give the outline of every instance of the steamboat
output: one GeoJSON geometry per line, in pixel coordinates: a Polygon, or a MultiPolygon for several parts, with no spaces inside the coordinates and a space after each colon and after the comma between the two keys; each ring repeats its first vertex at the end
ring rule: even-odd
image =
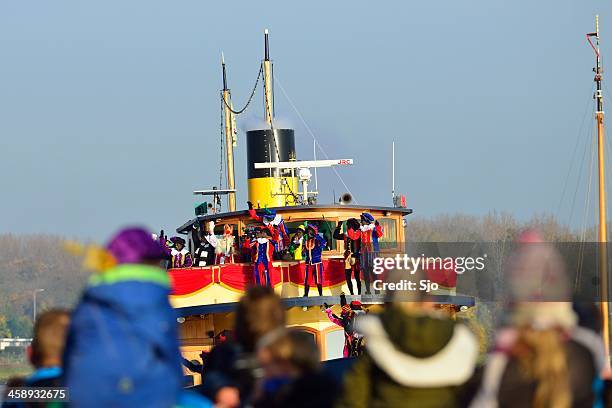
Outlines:
{"type": "MultiPolygon", "coordinates": [[[[236,117],[244,111],[253,97],[259,82],[263,82],[265,128],[246,131],[246,143],[248,200],[257,214],[265,213],[277,220],[282,219],[287,233],[291,236],[300,228],[314,225],[326,243],[322,253],[323,276],[319,288],[315,286],[305,295],[305,261],[299,257],[276,256],[269,267],[270,283],[287,308],[287,325],[310,334],[319,347],[323,361],[342,357],[344,338],[343,329],[331,322],[322,310],[324,304],[337,305],[341,294],[346,294],[349,301],[358,300],[370,312],[383,307],[384,297],[372,289],[357,292],[355,278],[351,277],[351,288],[345,276],[345,243],[332,237],[339,223],[346,232],[346,220],[359,218],[365,213],[370,214],[381,227],[380,246],[386,249],[400,248],[406,240],[406,218],[414,211],[406,207],[405,197],[392,193],[393,203],[389,206],[356,205],[349,193],[342,194],[338,201],[322,204],[317,202],[318,192],[309,190],[313,169],[337,166],[351,166],[351,159],[300,161],[295,146],[295,133],[293,129],[277,127],[274,119],[273,66],[269,52],[269,34],[266,29],[264,36],[264,58],[251,96],[243,109],[235,110],[232,105],[225,61],[222,56],[222,88],[220,96],[223,112],[223,142],[221,148],[225,150],[226,185],[207,190],[194,190],[194,195],[209,197],[209,201],[196,206],[196,215],[175,230],[184,236],[189,251],[196,259],[192,267],[168,269],[174,286],[170,300],[179,315],[183,356],[189,360],[200,360],[200,353],[214,345],[216,335],[232,329],[235,305],[248,286],[255,284],[254,266],[250,259],[241,258],[239,249],[245,244],[245,232],[261,224],[248,209],[237,209],[234,170],[234,148],[236,144],[236,117]],[[231,262],[198,262],[196,251],[207,233],[220,237],[230,231],[236,252],[231,262]]],[[[473,306],[473,298],[454,295],[455,277],[440,277],[436,284],[448,290],[436,296],[436,302],[453,310],[473,306]]],[[[196,384],[201,380],[194,378],[196,384]]]]}

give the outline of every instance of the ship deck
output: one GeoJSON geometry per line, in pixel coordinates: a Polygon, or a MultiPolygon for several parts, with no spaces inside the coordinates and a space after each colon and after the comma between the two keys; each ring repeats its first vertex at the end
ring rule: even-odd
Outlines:
{"type": "MultiPolygon", "coordinates": [[[[184,317],[199,315],[204,315],[214,313],[226,313],[234,311],[239,302],[224,303],[201,305],[176,308],[177,316],[184,317]]],[[[286,308],[299,307],[306,308],[323,306],[325,304],[332,305],[336,305],[340,304],[340,295],[333,295],[331,296],[322,296],[300,297],[283,298],[282,302],[286,308]]],[[[472,307],[476,304],[473,297],[461,295],[431,295],[429,301],[433,303],[442,305],[444,304],[462,307],[472,307]]],[[[374,294],[370,295],[346,295],[347,302],[357,300],[366,305],[380,305],[385,303],[385,296],[381,294],[374,294]]]]}

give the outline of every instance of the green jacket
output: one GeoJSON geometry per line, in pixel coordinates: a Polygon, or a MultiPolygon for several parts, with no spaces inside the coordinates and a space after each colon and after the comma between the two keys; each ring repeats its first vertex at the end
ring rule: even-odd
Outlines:
{"type": "Polygon", "coordinates": [[[366,337],[366,352],[355,363],[346,375],[343,394],[337,405],[339,408],[416,407],[422,408],[435,407],[460,407],[464,389],[463,385],[472,377],[478,354],[478,345],[475,337],[467,328],[448,318],[438,318],[427,314],[409,315],[391,305],[380,316],[367,316],[357,322],[357,327],[366,337]]]}

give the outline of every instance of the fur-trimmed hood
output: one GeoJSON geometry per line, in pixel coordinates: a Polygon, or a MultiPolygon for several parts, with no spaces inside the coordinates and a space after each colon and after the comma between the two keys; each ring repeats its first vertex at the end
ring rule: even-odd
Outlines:
{"type": "Polygon", "coordinates": [[[448,319],[438,318],[426,315],[411,316],[391,307],[380,316],[370,315],[358,318],[356,322],[357,330],[366,337],[366,350],[374,363],[394,381],[403,386],[421,388],[455,386],[460,385],[469,380],[473,373],[478,355],[478,342],[472,332],[465,326],[448,319]]]}

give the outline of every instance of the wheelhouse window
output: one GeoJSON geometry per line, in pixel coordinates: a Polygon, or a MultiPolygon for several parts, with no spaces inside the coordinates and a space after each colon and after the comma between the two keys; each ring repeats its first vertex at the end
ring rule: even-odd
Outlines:
{"type": "Polygon", "coordinates": [[[333,238],[333,232],[335,228],[336,223],[332,221],[318,219],[316,220],[305,220],[285,222],[288,232],[290,236],[294,234],[297,230],[300,225],[308,226],[308,224],[312,224],[317,226],[320,237],[321,235],[326,241],[326,246],[323,251],[334,251],[337,247],[336,242],[333,238]]]}
{"type": "Polygon", "coordinates": [[[383,229],[383,236],[379,240],[379,242],[384,243],[395,243],[397,240],[397,220],[393,218],[379,218],[378,220],[380,224],[383,229]]]}
{"type": "Polygon", "coordinates": [[[332,330],[326,333],[325,334],[325,360],[336,359],[343,357],[343,350],[345,338],[343,329],[339,329],[335,330],[332,330]]]}

